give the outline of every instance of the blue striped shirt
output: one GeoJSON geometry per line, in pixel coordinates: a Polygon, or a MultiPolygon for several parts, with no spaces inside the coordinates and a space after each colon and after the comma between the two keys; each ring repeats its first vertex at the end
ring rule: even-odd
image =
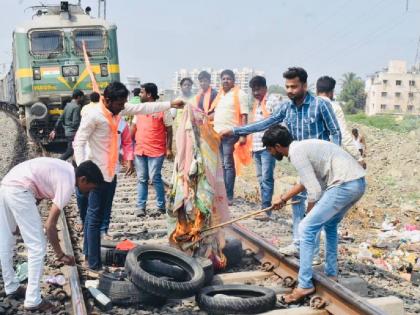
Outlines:
{"type": "Polygon", "coordinates": [[[315,139],[330,141],[341,146],[341,132],[333,110],[331,104],[325,100],[307,93],[302,105],[298,106],[290,100],[281,105],[280,109],[271,116],[257,122],[241,127],[233,128],[234,135],[243,136],[253,133],[262,131],[267,129],[273,125],[283,123],[288,129],[294,140],[315,139]]]}

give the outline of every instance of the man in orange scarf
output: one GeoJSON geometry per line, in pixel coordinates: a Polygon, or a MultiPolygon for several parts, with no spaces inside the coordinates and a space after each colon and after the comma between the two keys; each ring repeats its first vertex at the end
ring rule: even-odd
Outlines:
{"type": "MultiPolygon", "coordinates": [[[[260,186],[261,202],[261,208],[263,209],[271,206],[274,187],[274,181],[273,174],[275,166],[275,159],[265,148],[262,143],[262,139],[264,132],[257,132],[252,135],[252,154],[256,169],[257,178],[260,186]]],[[[252,112],[250,116],[250,122],[254,122],[259,121],[271,115],[273,111],[280,103],[274,98],[269,98],[265,77],[259,76],[255,76],[250,80],[249,85],[252,90],[252,93],[255,100],[252,107],[252,112]]],[[[271,212],[267,212],[254,218],[261,220],[267,220],[271,217],[271,212]]]]}
{"type": "Polygon", "coordinates": [[[197,94],[196,99],[196,106],[202,110],[208,115],[212,115],[215,111],[210,111],[211,106],[217,95],[217,91],[210,86],[211,82],[211,74],[206,71],[201,71],[198,76],[198,80],[200,85],[201,91],[197,94]]]}
{"type": "MultiPolygon", "coordinates": [[[[235,86],[235,76],[233,70],[224,70],[221,74],[222,87],[212,105],[211,110],[214,110],[214,128],[216,132],[220,132],[223,130],[244,125],[246,125],[249,110],[248,103],[248,96],[237,86],[235,86]]],[[[239,141],[240,145],[246,145],[246,137],[229,136],[223,138],[221,141],[220,150],[222,158],[222,162],[226,191],[229,205],[233,205],[234,187],[236,175],[234,156],[235,143],[239,141]]]]}
{"type": "Polygon", "coordinates": [[[78,165],[85,160],[89,159],[98,165],[104,177],[105,183],[89,193],[88,206],[84,224],[84,252],[90,268],[96,270],[101,269],[100,252],[100,228],[104,214],[104,209],[111,208],[116,181],[116,170],[118,159],[118,128],[120,115],[151,114],[168,110],[172,107],[175,108],[183,108],[184,102],[179,100],[175,100],[171,102],[159,102],[135,104],[127,103],[128,91],[124,84],[117,82],[112,82],[105,89],[99,106],[91,109],[83,116],[73,144],[76,164],[78,165]],[[87,157],[85,148],[88,143],[90,149],[87,157]]]}

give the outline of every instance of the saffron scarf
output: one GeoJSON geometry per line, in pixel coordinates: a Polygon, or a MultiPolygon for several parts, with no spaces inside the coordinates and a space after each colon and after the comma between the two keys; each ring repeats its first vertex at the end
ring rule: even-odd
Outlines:
{"type": "Polygon", "coordinates": [[[110,131],[110,139],[108,159],[107,168],[109,177],[113,177],[115,175],[115,171],[118,159],[118,128],[120,120],[120,116],[118,115],[114,116],[105,106],[101,100],[100,104],[102,112],[108,123],[110,131]]]}
{"type": "Polygon", "coordinates": [[[210,87],[209,87],[206,92],[203,92],[197,95],[196,98],[196,103],[198,107],[201,97],[202,95],[203,97],[203,111],[207,114],[209,113],[212,88],[210,87]]]}
{"type": "MultiPolygon", "coordinates": [[[[251,152],[252,146],[252,137],[247,135],[247,139],[246,143],[242,145],[237,142],[234,147],[234,153],[235,169],[237,174],[240,176],[242,167],[249,165],[252,161],[252,156],[251,152]]],[[[241,113],[239,95],[239,87],[235,86],[233,89],[233,99],[235,111],[235,117],[238,125],[241,125],[241,113]]],[[[226,94],[223,90],[221,87],[214,101],[210,110],[214,110],[218,104],[220,100],[220,98],[226,94]]]]}
{"type": "MultiPolygon", "coordinates": [[[[101,97],[100,104],[101,110],[106,120],[107,120],[110,131],[110,142],[108,159],[107,164],[108,175],[112,178],[115,174],[116,167],[118,160],[118,129],[120,118],[120,116],[114,116],[105,106],[101,97]]],[[[82,43],[85,65],[90,77],[92,84],[92,88],[94,92],[100,93],[99,87],[96,80],[95,76],[92,70],[89,58],[87,52],[84,40],[82,43]]]]}

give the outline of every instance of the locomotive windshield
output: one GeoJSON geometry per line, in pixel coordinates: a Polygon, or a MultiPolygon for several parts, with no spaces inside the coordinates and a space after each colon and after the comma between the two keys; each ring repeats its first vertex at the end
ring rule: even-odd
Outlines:
{"type": "Polygon", "coordinates": [[[63,50],[63,34],[59,31],[35,31],[30,34],[31,46],[31,50],[32,54],[37,55],[41,55],[55,53],[61,53],[63,50]]]}
{"type": "Polygon", "coordinates": [[[83,40],[86,46],[87,51],[94,53],[98,53],[103,52],[105,48],[105,44],[104,35],[103,31],[98,29],[91,29],[87,30],[78,30],[74,31],[74,38],[76,50],[79,54],[83,52],[82,45],[83,40]]]}

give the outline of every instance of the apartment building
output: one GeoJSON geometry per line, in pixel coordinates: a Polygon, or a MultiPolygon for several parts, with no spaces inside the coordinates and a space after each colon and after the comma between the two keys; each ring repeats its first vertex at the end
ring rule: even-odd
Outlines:
{"type": "MultiPolygon", "coordinates": [[[[175,73],[172,89],[177,93],[181,92],[180,91],[180,82],[182,78],[189,77],[194,81],[193,92],[196,93],[199,89],[198,74],[203,70],[210,72],[212,80],[211,85],[217,89],[221,86],[220,75],[224,69],[220,69],[218,70],[210,68],[205,68],[201,69],[192,69],[194,70],[181,69],[175,73]]],[[[245,67],[241,69],[232,69],[235,74],[236,83],[241,89],[247,93],[250,93],[249,82],[253,76],[258,75],[264,76],[264,72],[245,67]]]]}
{"type": "Polygon", "coordinates": [[[367,96],[365,110],[367,115],[373,115],[382,113],[409,114],[420,115],[420,65],[417,65],[408,70],[406,61],[400,60],[390,60],[388,68],[378,72],[366,80],[366,90],[367,96]]]}

